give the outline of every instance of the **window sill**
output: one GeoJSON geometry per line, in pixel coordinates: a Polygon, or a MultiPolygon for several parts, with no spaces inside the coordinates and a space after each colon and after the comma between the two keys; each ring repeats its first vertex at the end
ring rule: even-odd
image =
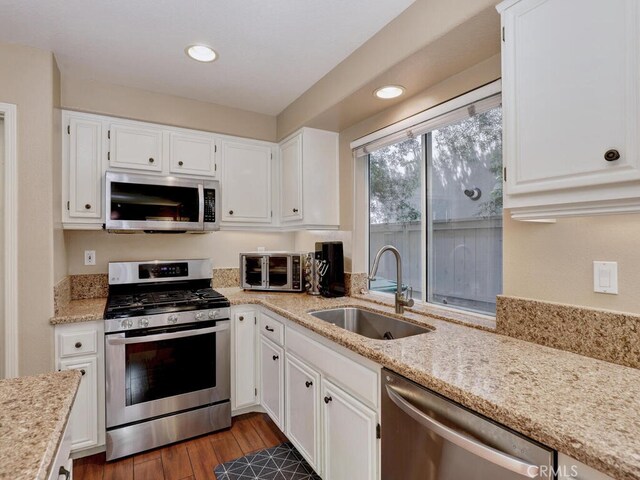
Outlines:
{"type": "MultiPolygon", "coordinates": [[[[406,307],[405,310],[411,312],[429,316],[435,318],[487,331],[496,332],[496,320],[495,316],[486,315],[453,308],[436,305],[416,300],[414,306],[410,308],[406,307]]],[[[394,306],[394,296],[389,294],[374,292],[367,292],[367,293],[351,295],[352,297],[387,306],[394,306]]]]}

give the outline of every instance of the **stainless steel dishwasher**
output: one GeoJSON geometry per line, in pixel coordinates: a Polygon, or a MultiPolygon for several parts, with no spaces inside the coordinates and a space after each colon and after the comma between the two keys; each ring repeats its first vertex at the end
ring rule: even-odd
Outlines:
{"type": "Polygon", "coordinates": [[[382,391],[382,461],[382,480],[505,480],[530,478],[537,479],[554,479],[555,455],[554,451],[475,413],[384,368],[382,391]]]}

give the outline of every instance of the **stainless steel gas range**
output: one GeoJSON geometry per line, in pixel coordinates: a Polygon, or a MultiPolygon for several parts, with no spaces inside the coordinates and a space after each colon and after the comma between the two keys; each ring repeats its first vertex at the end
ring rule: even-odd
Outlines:
{"type": "Polygon", "coordinates": [[[211,288],[212,268],[210,259],[165,261],[109,263],[109,294],[105,315],[106,399],[106,459],[114,459],[231,426],[230,387],[230,333],[229,300],[211,288]]]}

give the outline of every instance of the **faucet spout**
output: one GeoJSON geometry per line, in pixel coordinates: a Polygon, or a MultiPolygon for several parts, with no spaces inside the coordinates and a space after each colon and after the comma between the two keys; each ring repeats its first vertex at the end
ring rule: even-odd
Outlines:
{"type": "Polygon", "coordinates": [[[369,277],[370,280],[374,280],[378,269],[381,256],[387,251],[389,251],[393,253],[396,260],[396,269],[397,277],[396,281],[397,287],[395,297],[395,313],[404,313],[404,307],[406,306],[410,307],[414,305],[413,299],[404,297],[402,289],[402,264],[401,255],[398,249],[391,245],[385,245],[376,254],[372,268],[369,277]]]}

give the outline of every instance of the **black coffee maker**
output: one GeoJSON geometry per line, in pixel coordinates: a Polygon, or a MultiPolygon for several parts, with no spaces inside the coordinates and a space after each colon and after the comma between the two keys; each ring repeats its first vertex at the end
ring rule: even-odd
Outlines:
{"type": "Polygon", "coordinates": [[[315,247],[315,255],[317,260],[326,261],[326,271],[320,280],[319,290],[322,296],[327,297],[341,297],[345,295],[344,266],[343,244],[339,241],[333,242],[316,242],[315,247]]]}

